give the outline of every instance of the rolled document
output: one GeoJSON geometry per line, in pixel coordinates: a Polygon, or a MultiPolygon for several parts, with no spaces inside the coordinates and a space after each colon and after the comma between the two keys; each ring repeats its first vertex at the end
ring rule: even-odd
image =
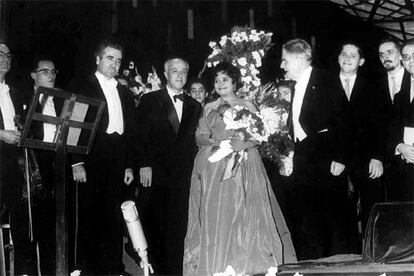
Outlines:
{"type": "Polygon", "coordinates": [[[144,269],[144,275],[148,276],[150,272],[154,273],[151,265],[148,261],[147,251],[146,250],[148,246],[145,238],[141,223],[140,222],[138,212],[135,205],[134,201],[125,201],[121,206],[122,213],[127,226],[128,231],[132,242],[133,247],[137,252],[141,259],[140,267],[144,269]]]}

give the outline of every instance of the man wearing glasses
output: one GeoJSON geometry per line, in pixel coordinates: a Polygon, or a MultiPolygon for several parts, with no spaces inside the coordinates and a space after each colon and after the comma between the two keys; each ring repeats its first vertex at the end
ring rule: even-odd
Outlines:
{"type": "MultiPolygon", "coordinates": [[[[36,149],[35,153],[43,183],[45,192],[42,198],[38,203],[38,216],[35,217],[35,225],[38,229],[37,233],[39,242],[40,266],[42,273],[48,275],[55,275],[55,212],[54,185],[55,181],[54,176],[54,165],[55,153],[51,151],[36,149]]],[[[45,55],[35,57],[32,67],[30,75],[33,81],[33,95],[39,87],[55,88],[55,84],[57,72],[53,59],[45,55]]],[[[48,97],[42,94],[37,105],[37,112],[54,117],[59,116],[63,105],[63,101],[50,96],[48,97]]],[[[34,121],[35,124],[32,130],[35,138],[48,142],[53,142],[56,130],[56,125],[34,121]]]]}
{"type": "Polygon", "coordinates": [[[391,126],[389,145],[390,154],[393,155],[392,164],[392,176],[391,183],[395,187],[389,194],[390,200],[397,201],[414,201],[414,111],[414,40],[409,40],[402,46],[402,62],[404,67],[410,75],[409,80],[409,85],[395,97],[395,114],[391,126]]]}
{"type": "Polygon", "coordinates": [[[5,77],[11,67],[11,54],[8,46],[0,42],[0,144],[0,215],[3,206],[7,207],[10,213],[10,222],[15,254],[15,271],[16,275],[29,274],[34,274],[36,261],[34,247],[29,238],[28,213],[27,202],[23,197],[23,189],[25,185],[23,174],[20,170],[18,162],[18,155],[21,155],[21,150],[16,145],[20,138],[20,133],[17,128],[15,120],[22,112],[22,103],[21,94],[16,90],[6,84],[5,77]]]}

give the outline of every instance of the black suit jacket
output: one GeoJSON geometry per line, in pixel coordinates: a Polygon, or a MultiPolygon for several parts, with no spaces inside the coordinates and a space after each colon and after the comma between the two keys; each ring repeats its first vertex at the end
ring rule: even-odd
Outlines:
{"type": "MultiPolygon", "coordinates": [[[[123,142],[119,147],[118,152],[121,160],[118,160],[123,163],[125,168],[133,168],[135,161],[135,151],[133,151],[134,133],[134,102],[131,93],[120,84],[118,83],[117,88],[122,108],[124,125],[123,142]]],[[[83,162],[87,159],[92,159],[97,156],[104,156],[113,152],[113,149],[108,149],[107,139],[109,135],[106,132],[109,121],[108,107],[106,105],[101,118],[91,152],[89,156],[80,155],[76,154],[72,156],[72,164],[83,162]]],[[[107,102],[103,91],[94,73],[86,80],[77,84],[76,88],[73,91],[88,97],[95,98],[107,102]]],[[[89,108],[85,118],[85,122],[92,122],[97,110],[94,108],[89,108]]],[[[82,131],[78,144],[86,145],[87,136],[82,131]]]]}
{"type": "Polygon", "coordinates": [[[139,152],[138,156],[139,160],[139,167],[151,167],[153,172],[153,185],[160,185],[185,186],[190,185],[190,181],[193,165],[194,158],[197,151],[197,147],[195,141],[195,132],[201,112],[201,107],[199,103],[187,95],[184,96],[182,117],[177,134],[174,130],[174,125],[178,121],[175,109],[166,89],[161,90],[145,94],[141,99],[137,112],[137,128],[139,132],[139,152]]]}
{"type": "Polygon", "coordinates": [[[350,131],[349,143],[347,153],[348,162],[355,166],[355,162],[359,164],[368,162],[373,158],[384,162],[385,150],[386,134],[384,122],[381,112],[377,107],[386,105],[384,97],[378,97],[375,90],[365,78],[360,74],[357,75],[352,91],[350,101],[346,96],[338,73],[333,76],[332,84],[332,88],[337,90],[345,103],[345,108],[342,116],[348,124],[350,131]]]}
{"type": "MultiPolygon", "coordinates": [[[[329,153],[329,159],[344,164],[346,159],[345,153],[348,133],[346,122],[342,119],[342,114],[345,107],[345,103],[337,91],[330,89],[328,83],[330,79],[327,72],[313,68],[310,77],[304,96],[299,119],[301,125],[307,136],[307,140],[310,141],[310,145],[321,146],[319,142],[322,138],[326,142],[323,146],[325,151],[329,153]]],[[[313,150],[321,150],[319,149],[310,149],[313,150]]]]}
{"type": "MultiPolygon", "coordinates": [[[[384,118],[390,120],[391,120],[395,101],[395,98],[394,100],[394,104],[391,98],[389,88],[388,81],[388,77],[387,72],[380,77],[380,82],[379,80],[378,85],[376,88],[378,91],[377,97],[381,97],[381,102],[383,102],[385,106],[381,106],[382,112],[384,112],[388,114],[388,118],[384,118]]],[[[395,95],[394,97],[400,93],[401,92],[407,89],[407,88],[410,89],[410,75],[405,69],[400,89],[400,92],[395,95]]]]}
{"type": "Polygon", "coordinates": [[[414,127],[414,101],[410,102],[410,88],[405,86],[405,90],[401,89],[400,93],[397,94],[394,100],[394,106],[393,119],[390,126],[388,145],[389,154],[392,156],[394,155],[396,146],[400,143],[403,143],[404,131],[404,127],[414,127]]]}

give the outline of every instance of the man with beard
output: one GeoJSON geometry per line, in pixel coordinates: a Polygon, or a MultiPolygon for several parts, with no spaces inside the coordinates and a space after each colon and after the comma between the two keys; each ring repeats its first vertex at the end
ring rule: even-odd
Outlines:
{"type": "MultiPolygon", "coordinates": [[[[410,89],[410,75],[404,68],[401,63],[402,59],[401,52],[401,45],[395,39],[389,38],[382,41],[379,46],[379,58],[385,69],[386,73],[381,78],[379,82],[376,91],[378,91],[377,98],[375,102],[378,110],[378,116],[377,120],[382,122],[384,131],[385,132],[389,125],[395,118],[395,114],[394,110],[396,106],[394,100],[396,95],[410,89]]],[[[398,186],[391,180],[396,178],[392,175],[399,174],[393,168],[389,168],[389,159],[387,161],[385,173],[386,189],[386,201],[398,201],[400,192],[398,186]]]]}

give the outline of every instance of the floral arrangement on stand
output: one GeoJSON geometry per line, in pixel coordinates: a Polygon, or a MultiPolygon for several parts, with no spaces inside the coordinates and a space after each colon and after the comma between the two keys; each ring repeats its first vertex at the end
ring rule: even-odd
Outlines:
{"type": "MultiPolygon", "coordinates": [[[[259,151],[262,157],[270,160],[278,164],[282,175],[288,176],[292,173],[293,167],[293,142],[289,135],[289,130],[287,122],[289,113],[289,102],[281,98],[277,90],[277,85],[273,83],[262,85],[261,80],[258,76],[260,72],[259,69],[262,65],[262,61],[267,51],[272,47],[271,39],[273,34],[260,31],[246,27],[234,27],[229,35],[222,36],[219,43],[213,42],[208,43],[212,50],[211,54],[207,57],[206,62],[207,67],[214,67],[221,62],[228,62],[232,64],[240,70],[243,86],[237,91],[237,95],[242,98],[246,98],[254,102],[258,108],[258,112],[254,114],[247,110],[234,108],[224,115],[225,122],[228,129],[236,129],[236,133],[243,136],[245,140],[254,140],[261,144],[259,146],[259,151]]],[[[226,143],[220,146],[221,149],[213,160],[225,153],[230,154],[229,143],[222,141],[226,143]]]]}
{"type": "Polygon", "coordinates": [[[129,90],[133,93],[134,97],[135,105],[138,105],[140,99],[142,95],[151,92],[156,91],[161,89],[161,81],[154,67],[152,67],[152,72],[148,72],[147,81],[144,83],[141,75],[139,74],[134,62],[130,61],[127,68],[122,71],[122,75],[118,79],[123,85],[127,86],[129,90]]]}
{"type": "Polygon", "coordinates": [[[232,64],[240,70],[243,86],[238,92],[238,96],[245,98],[252,98],[254,93],[261,85],[261,80],[258,76],[260,72],[258,68],[262,67],[262,59],[273,44],[271,44],[272,33],[267,33],[250,28],[237,26],[232,28],[231,34],[222,36],[219,42],[210,42],[209,45],[213,50],[206,60],[207,67],[213,67],[222,61],[226,61],[232,64]]]}

